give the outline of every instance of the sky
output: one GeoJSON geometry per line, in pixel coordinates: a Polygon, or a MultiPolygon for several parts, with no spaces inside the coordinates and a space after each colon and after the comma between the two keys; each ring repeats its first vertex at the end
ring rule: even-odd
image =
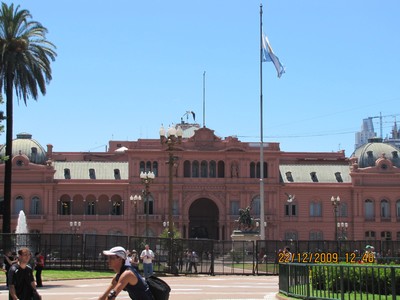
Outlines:
{"type": "MultiPolygon", "coordinates": [[[[213,130],[219,137],[237,136],[242,142],[260,142],[260,116],[263,116],[263,142],[280,142],[280,150],[290,152],[328,152],[344,150],[347,157],[354,152],[355,133],[361,130],[362,119],[382,115],[383,138],[389,135],[396,118],[400,118],[400,60],[399,55],[400,1],[396,0],[279,0],[261,1],[249,0],[139,1],[127,0],[105,1],[49,0],[27,1],[20,0],[12,3],[30,11],[33,20],[41,22],[48,30],[47,39],[56,45],[57,59],[52,64],[52,78],[45,95],[40,95],[37,101],[29,99],[26,105],[15,98],[14,113],[14,136],[21,132],[28,132],[42,145],[52,144],[57,152],[105,151],[110,139],[119,141],[158,138],[161,124],[166,128],[181,121],[193,122],[191,115],[185,115],[187,111],[195,112],[196,122],[213,130]],[[263,7],[263,29],[286,71],[279,79],[272,62],[262,63],[263,109],[260,113],[260,3],[263,7]]],[[[380,134],[379,118],[374,118],[375,131],[380,134]]],[[[4,132],[0,137],[0,144],[5,142],[4,132]]],[[[4,103],[0,109],[5,111],[4,103]]]]}

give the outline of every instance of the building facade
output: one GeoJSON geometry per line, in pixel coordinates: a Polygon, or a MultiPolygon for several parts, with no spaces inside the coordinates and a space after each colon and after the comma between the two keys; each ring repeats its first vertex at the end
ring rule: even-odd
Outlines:
{"type": "MultiPolygon", "coordinates": [[[[135,141],[110,141],[106,152],[54,152],[51,144],[44,148],[27,133],[19,134],[13,143],[12,220],[12,228],[16,228],[20,211],[24,211],[30,232],[55,233],[75,231],[100,234],[119,234],[137,236],[159,236],[170,219],[183,238],[207,238],[230,241],[232,233],[238,226],[239,209],[249,207],[252,216],[258,219],[260,215],[260,143],[242,142],[235,137],[220,138],[209,128],[183,125],[184,131],[183,140],[173,148],[173,174],[169,172],[168,158],[171,153],[159,139],[139,139],[135,141]],[[155,177],[148,187],[149,196],[143,197],[144,186],[139,176],[141,172],[153,172],[155,177]],[[168,199],[172,179],[172,204],[168,199]],[[171,205],[173,217],[167,216],[171,205]],[[137,201],[135,195],[142,195],[142,199],[137,201]]],[[[264,187],[264,223],[256,226],[265,226],[265,238],[272,240],[331,240],[340,239],[363,240],[400,240],[400,162],[397,148],[378,140],[372,140],[356,150],[350,157],[346,157],[344,151],[334,152],[282,152],[278,143],[265,143],[263,155],[264,187]]],[[[4,179],[4,164],[0,164],[0,176],[4,179]]],[[[0,152],[5,153],[4,146],[0,152]]]]}

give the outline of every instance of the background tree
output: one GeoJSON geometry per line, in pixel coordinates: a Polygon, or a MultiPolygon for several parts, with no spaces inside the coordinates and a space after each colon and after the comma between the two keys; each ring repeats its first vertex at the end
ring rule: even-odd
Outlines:
{"type": "Polygon", "coordinates": [[[44,95],[46,92],[46,85],[52,80],[50,64],[56,58],[55,47],[51,42],[46,40],[47,29],[38,22],[31,20],[32,16],[28,10],[20,9],[19,4],[14,10],[14,4],[9,5],[2,3],[0,13],[0,89],[4,89],[6,104],[6,149],[5,153],[8,158],[5,163],[4,192],[3,215],[3,233],[11,233],[11,195],[12,161],[13,121],[13,99],[14,89],[18,100],[22,98],[26,106],[30,96],[36,101],[39,91],[44,95]]]}

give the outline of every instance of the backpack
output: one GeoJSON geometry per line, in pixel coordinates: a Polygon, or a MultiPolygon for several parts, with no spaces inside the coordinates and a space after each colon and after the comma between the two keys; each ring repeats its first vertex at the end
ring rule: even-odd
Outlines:
{"type": "Polygon", "coordinates": [[[171,289],[169,285],[166,282],[159,278],[155,276],[151,276],[146,279],[146,281],[149,286],[149,288],[155,300],[168,300],[171,289]]]}

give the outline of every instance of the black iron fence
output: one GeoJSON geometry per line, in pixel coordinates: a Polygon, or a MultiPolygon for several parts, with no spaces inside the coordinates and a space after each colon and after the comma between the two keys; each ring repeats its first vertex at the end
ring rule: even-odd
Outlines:
{"type": "Polygon", "coordinates": [[[306,299],[316,299],[320,300],[329,299],[374,299],[379,300],[396,299],[400,299],[400,266],[396,265],[357,264],[324,264],[302,263],[283,263],[279,265],[279,292],[291,297],[306,299]]]}
{"type": "Polygon", "coordinates": [[[350,257],[351,253],[363,253],[367,245],[373,246],[375,250],[377,259],[383,262],[388,260],[397,262],[400,255],[400,241],[269,241],[220,241],[204,239],[176,239],[152,237],[147,238],[117,235],[96,235],[75,233],[77,234],[0,234],[0,248],[3,253],[7,250],[15,251],[22,247],[28,247],[33,252],[41,251],[45,257],[45,264],[47,269],[73,269],[96,270],[107,270],[108,267],[102,251],[118,245],[130,250],[136,249],[140,254],[145,244],[149,244],[152,250],[156,253],[155,272],[179,274],[197,273],[217,275],[229,274],[246,275],[270,275],[279,273],[279,253],[285,246],[289,247],[293,257],[299,258],[303,256],[307,257],[307,253],[319,253],[327,255],[336,255],[342,260],[350,257]],[[196,253],[197,257],[193,262],[187,255],[187,251],[196,253]]]}

